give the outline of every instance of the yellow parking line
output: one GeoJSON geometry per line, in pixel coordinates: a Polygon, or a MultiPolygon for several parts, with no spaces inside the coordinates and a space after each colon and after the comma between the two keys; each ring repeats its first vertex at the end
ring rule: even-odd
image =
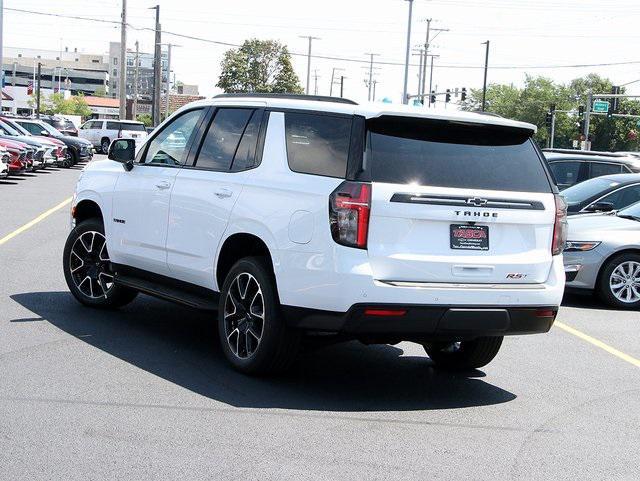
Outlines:
{"type": "Polygon", "coordinates": [[[0,245],[4,244],[21,233],[27,230],[46,218],[47,217],[67,205],[72,201],[72,197],[69,197],[57,205],[50,209],[44,212],[26,224],[25,224],[4,237],[0,238],[0,245]]]}
{"type": "Polygon", "coordinates": [[[616,349],[601,341],[557,320],[554,325],[567,332],[621,359],[635,366],[640,368],[640,360],[616,349]]]}

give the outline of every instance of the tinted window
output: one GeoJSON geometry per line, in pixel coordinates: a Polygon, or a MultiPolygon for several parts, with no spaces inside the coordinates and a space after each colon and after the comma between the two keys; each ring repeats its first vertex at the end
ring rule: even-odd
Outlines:
{"type": "Polygon", "coordinates": [[[196,162],[196,167],[210,169],[220,171],[228,171],[230,167],[244,131],[253,113],[252,109],[239,109],[223,108],[218,109],[212,122],[209,127],[196,162]]]}
{"type": "Polygon", "coordinates": [[[91,129],[102,129],[103,123],[103,121],[92,121],[88,128],[91,129]]]}
{"type": "Polygon", "coordinates": [[[384,117],[368,121],[367,149],[364,168],[369,170],[373,181],[401,184],[408,184],[475,189],[536,192],[551,192],[551,186],[542,162],[530,138],[530,132],[526,130],[487,125],[454,123],[420,119],[384,117]]]}
{"type": "Polygon", "coordinates": [[[186,161],[188,141],[195,130],[202,113],[202,109],[196,109],[185,113],[176,118],[159,132],[150,143],[145,156],[143,162],[148,163],[172,165],[182,165],[186,161]]]}
{"type": "Polygon", "coordinates": [[[45,130],[43,127],[33,123],[25,122],[21,122],[22,127],[32,134],[35,135],[40,135],[40,133],[44,130],[45,130]]]}
{"type": "Polygon", "coordinates": [[[614,209],[618,210],[640,201],[640,186],[634,185],[621,189],[606,196],[597,202],[608,202],[613,204],[614,209]]]}
{"type": "Polygon", "coordinates": [[[246,127],[243,135],[235,155],[232,165],[232,171],[236,172],[249,169],[255,166],[256,150],[262,116],[262,111],[255,111],[246,127]]]}
{"type": "Polygon", "coordinates": [[[591,172],[590,177],[597,177],[605,175],[620,173],[622,172],[620,164],[612,164],[606,163],[594,162],[590,164],[591,168],[591,172]]]}
{"type": "Polygon", "coordinates": [[[121,123],[120,126],[121,130],[130,131],[141,132],[145,132],[146,130],[144,124],[130,123],[121,123]]]}
{"type": "Polygon", "coordinates": [[[569,186],[578,182],[579,173],[580,171],[581,163],[576,161],[568,161],[566,162],[554,162],[550,164],[550,169],[555,179],[556,183],[560,186],[569,186]]]}
{"type": "Polygon", "coordinates": [[[120,130],[121,128],[121,124],[117,122],[106,122],[106,129],[109,130],[120,130]]]}
{"type": "Polygon", "coordinates": [[[352,118],[302,113],[285,113],[285,120],[287,152],[289,166],[292,171],[304,173],[334,177],[345,177],[346,171],[351,134],[352,118]]]}

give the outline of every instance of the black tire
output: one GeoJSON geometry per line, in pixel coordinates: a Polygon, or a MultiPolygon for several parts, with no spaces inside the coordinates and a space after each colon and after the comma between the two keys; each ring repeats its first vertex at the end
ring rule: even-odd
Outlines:
{"type": "Polygon", "coordinates": [[[79,161],[77,152],[72,149],[70,151],[70,156],[66,160],[67,164],[66,167],[69,168],[77,164],[78,164],[79,161]]]}
{"type": "Polygon", "coordinates": [[[287,327],[280,311],[275,279],[267,259],[259,257],[248,257],[238,261],[227,274],[221,290],[218,317],[218,328],[221,347],[226,357],[235,369],[246,374],[256,375],[273,373],[285,371],[294,362],[300,346],[300,334],[287,327]],[[262,294],[262,321],[259,316],[260,310],[257,288],[262,294]],[[240,290],[247,280],[243,298],[240,290]],[[229,299],[230,294],[235,301],[229,299]]]}
{"type": "Polygon", "coordinates": [[[475,369],[485,366],[495,358],[501,346],[504,337],[483,337],[471,341],[451,342],[436,342],[424,345],[425,350],[437,367],[447,369],[456,370],[475,369]]]}
{"type": "Polygon", "coordinates": [[[101,140],[101,150],[103,154],[107,155],[109,150],[110,142],[109,138],[106,138],[106,137],[101,140]]]}
{"type": "MultiPolygon", "coordinates": [[[[636,277],[632,274],[629,278],[629,291],[623,291],[631,293],[631,300],[628,302],[617,297],[612,287],[612,277],[615,270],[622,266],[634,265],[634,263],[640,266],[640,255],[633,253],[623,253],[608,260],[603,267],[599,275],[596,286],[596,291],[603,302],[613,307],[621,309],[636,309],[640,308],[640,301],[633,291],[640,292],[640,271],[636,277]]],[[[620,282],[623,283],[627,280],[624,280],[619,278],[620,282]]]]}
{"type": "Polygon", "coordinates": [[[98,308],[117,308],[128,304],[137,296],[138,291],[109,282],[109,277],[112,281],[111,266],[106,248],[106,245],[102,251],[100,243],[104,237],[104,228],[100,219],[91,218],[82,222],[71,231],[65,244],[63,258],[63,268],[66,282],[73,296],[81,303],[87,306],[98,308]],[[94,254],[90,255],[90,250],[83,246],[89,242],[94,254]],[[102,239],[95,234],[102,234],[102,239]],[[78,280],[82,278],[82,283],[78,280]]]}

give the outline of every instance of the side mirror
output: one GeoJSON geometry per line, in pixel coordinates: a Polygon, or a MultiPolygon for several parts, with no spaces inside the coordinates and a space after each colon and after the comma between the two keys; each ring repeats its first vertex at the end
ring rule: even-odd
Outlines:
{"type": "Polygon", "coordinates": [[[585,211],[590,212],[610,212],[614,210],[614,204],[610,202],[597,202],[590,205],[585,208],[585,211]]]}
{"type": "Polygon", "coordinates": [[[48,131],[44,130],[43,129],[40,133],[41,136],[45,136],[48,137],[50,135],[48,131]]]}
{"type": "Polygon", "coordinates": [[[128,171],[132,170],[134,164],[135,154],[135,140],[131,139],[116,139],[111,144],[108,151],[108,159],[123,163],[123,167],[128,171]]]}

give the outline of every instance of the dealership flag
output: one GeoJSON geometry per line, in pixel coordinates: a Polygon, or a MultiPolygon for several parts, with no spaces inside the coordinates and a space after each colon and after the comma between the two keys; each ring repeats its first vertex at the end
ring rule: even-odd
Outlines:
{"type": "Polygon", "coordinates": [[[28,83],[27,89],[27,93],[28,95],[32,95],[34,90],[33,80],[32,82],[31,79],[28,83]]]}

